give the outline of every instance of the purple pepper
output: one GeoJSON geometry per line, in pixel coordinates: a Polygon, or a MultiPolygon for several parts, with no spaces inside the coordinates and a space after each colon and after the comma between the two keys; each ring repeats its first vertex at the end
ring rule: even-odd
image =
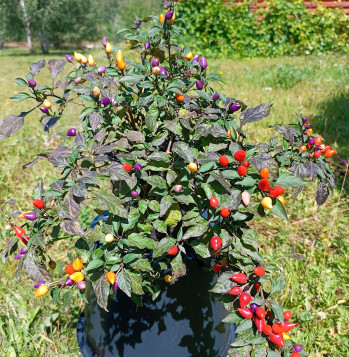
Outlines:
{"type": "Polygon", "coordinates": [[[68,54],[66,54],[65,57],[67,61],[68,62],[73,63],[73,56],[72,56],[68,54]]]}
{"type": "Polygon", "coordinates": [[[307,135],[307,131],[304,131],[304,135],[307,135]]]}
{"type": "Polygon", "coordinates": [[[136,25],[138,27],[139,27],[141,23],[142,22],[138,19],[137,18],[136,25]]]}
{"type": "Polygon", "coordinates": [[[23,217],[28,220],[33,221],[35,221],[37,217],[35,212],[28,212],[24,214],[23,213],[23,217]]]}
{"type": "Polygon", "coordinates": [[[106,47],[107,43],[107,41],[106,37],[103,37],[102,43],[103,47],[106,47]]]}
{"type": "Polygon", "coordinates": [[[106,66],[104,65],[102,65],[98,67],[97,72],[100,74],[105,72],[106,70],[106,66]]]}
{"type": "Polygon", "coordinates": [[[195,55],[194,56],[192,60],[191,63],[192,64],[196,62],[200,62],[200,59],[198,55],[197,54],[195,55]]]}
{"type": "Polygon", "coordinates": [[[322,146],[319,145],[315,148],[318,150],[323,150],[322,146]]]}
{"type": "Polygon", "coordinates": [[[315,142],[314,138],[310,137],[308,141],[309,145],[314,145],[315,143],[315,142]]]}
{"type": "Polygon", "coordinates": [[[203,88],[203,84],[200,80],[196,80],[196,86],[198,90],[202,90],[203,88]]]}
{"type": "Polygon", "coordinates": [[[305,129],[310,129],[311,127],[309,124],[305,126],[305,129]]]}
{"type": "Polygon", "coordinates": [[[66,136],[76,136],[76,128],[71,128],[66,132],[66,136]]]}
{"type": "Polygon", "coordinates": [[[200,66],[202,69],[206,69],[207,67],[207,61],[205,57],[203,56],[202,56],[199,61],[200,66]]]}
{"type": "Polygon", "coordinates": [[[118,287],[118,282],[116,281],[113,286],[113,290],[116,291],[117,291],[118,287]]]}
{"type": "Polygon", "coordinates": [[[235,112],[241,109],[241,105],[237,103],[233,103],[230,108],[232,112],[235,112]]]}
{"type": "Polygon", "coordinates": [[[160,74],[166,77],[167,77],[167,73],[166,69],[162,66],[160,69],[160,74]]]}
{"type": "Polygon", "coordinates": [[[146,51],[147,50],[150,48],[150,44],[148,41],[144,43],[144,47],[146,51]]]}
{"type": "Polygon", "coordinates": [[[244,291],[248,291],[250,288],[250,286],[248,285],[242,290],[244,291]]]}
{"type": "Polygon", "coordinates": [[[34,79],[30,79],[28,82],[28,86],[32,88],[35,88],[36,86],[36,81],[34,79]]]}
{"type": "Polygon", "coordinates": [[[138,191],[134,190],[130,192],[132,193],[131,194],[133,198],[139,197],[137,196],[139,195],[138,191]]]}
{"type": "Polygon", "coordinates": [[[293,348],[295,352],[299,352],[303,350],[301,349],[303,349],[301,345],[296,344],[296,345],[293,346],[293,348]]]}
{"type": "Polygon", "coordinates": [[[73,286],[74,284],[74,282],[68,277],[64,285],[67,286],[73,286]]]}
{"type": "Polygon", "coordinates": [[[229,270],[230,269],[226,266],[222,266],[221,271],[221,272],[225,272],[229,270]]]}
{"type": "Polygon", "coordinates": [[[78,85],[82,83],[82,78],[80,77],[78,77],[74,79],[74,83],[77,85],[78,85]]]}
{"type": "Polygon", "coordinates": [[[215,103],[220,97],[218,93],[217,93],[215,93],[212,97],[212,99],[215,103]]]}
{"type": "Polygon", "coordinates": [[[24,247],[22,247],[20,251],[20,254],[24,255],[27,254],[28,250],[24,247]]]}
{"type": "Polygon", "coordinates": [[[156,57],[152,62],[151,65],[152,63],[152,67],[158,67],[159,65],[159,61],[156,57]]]}
{"type": "Polygon", "coordinates": [[[80,281],[82,282],[77,283],[77,288],[80,290],[84,290],[86,287],[86,283],[84,281],[80,281]]]}
{"type": "Polygon", "coordinates": [[[110,99],[108,97],[104,97],[103,99],[102,97],[101,104],[104,105],[109,105],[110,103],[110,99]]]}
{"type": "Polygon", "coordinates": [[[45,284],[45,281],[40,281],[34,285],[34,289],[35,288],[41,287],[40,286],[45,284]]]}
{"type": "Polygon", "coordinates": [[[136,163],[134,167],[135,171],[140,171],[142,168],[141,164],[137,163],[137,165],[136,163]]]}
{"type": "Polygon", "coordinates": [[[173,16],[174,12],[171,10],[169,11],[165,14],[165,18],[168,20],[170,20],[173,16]]]}
{"type": "Polygon", "coordinates": [[[20,260],[26,255],[23,254],[17,254],[16,256],[15,254],[15,259],[20,260]]]}
{"type": "Polygon", "coordinates": [[[307,117],[303,116],[302,119],[303,124],[304,123],[307,122],[308,118],[307,120],[307,117]]]}
{"type": "Polygon", "coordinates": [[[250,305],[250,310],[253,312],[255,312],[259,307],[257,304],[253,303],[250,305]]]}
{"type": "Polygon", "coordinates": [[[40,107],[39,109],[44,113],[47,114],[49,111],[49,109],[44,107],[40,107]]]}

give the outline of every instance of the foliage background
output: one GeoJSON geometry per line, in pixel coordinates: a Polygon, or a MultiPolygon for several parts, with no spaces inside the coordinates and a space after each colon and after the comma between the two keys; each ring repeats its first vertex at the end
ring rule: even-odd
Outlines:
{"type": "MultiPolygon", "coordinates": [[[[271,116],[258,124],[258,129],[251,133],[253,139],[266,137],[270,131],[269,126],[281,121],[286,124],[293,121],[295,111],[308,116],[315,130],[321,133],[340,152],[333,164],[337,172],[336,191],[331,201],[319,210],[309,203],[314,192],[303,193],[294,202],[290,197],[286,197],[291,222],[285,226],[276,218],[259,221],[255,227],[260,235],[265,256],[277,259],[289,280],[283,299],[286,305],[292,308],[302,327],[293,333],[296,342],[303,343],[312,357],[329,356],[344,356],[349,349],[348,340],[348,271],[348,195],[349,187],[343,183],[348,167],[349,111],[349,79],[348,58],[346,54],[323,56],[262,58],[238,60],[223,58],[210,60],[210,66],[221,72],[226,84],[220,90],[232,96],[243,98],[253,107],[263,101],[274,103],[271,116]],[[285,258],[285,253],[293,249],[304,256],[305,262],[285,258]]],[[[32,283],[24,279],[17,283],[13,277],[16,263],[8,265],[0,264],[0,354],[7,357],[20,356],[43,356],[47,357],[60,355],[79,356],[75,335],[76,321],[82,308],[75,299],[72,310],[67,311],[53,305],[50,299],[34,300],[32,283]]],[[[0,142],[0,193],[2,199],[16,197],[18,211],[29,208],[27,198],[34,183],[41,178],[48,182],[56,177],[56,173],[40,163],[32,170],[21,170],[22,163],[28,162],[48,143],[57,145],[68,128],[78,123],[75,113],[71,110],[51,136],[37,129],[37,113],[31,114],[26,121],[25,129],[6,142],[0,142]]],[[[18,91],[18,86],[11,80],[26,73],[30,64],[41,59],[42,55],[28,56],[26,49],[5,49],[0,54],[0,82],[2,86],[2,95],[0,99],[0,119],[12,113],[27,109],[25,103],[16,104],[7,99],[18,91]]],[[[103,16],[114,16],[119,8],[119,15],[126,23],[149,13],[149,8],[143,8],[144,13],[135,14],[131,5],[140,8],[140,1],[129,0],[130,10],[126,17],[123,6],[106,7],[100,6],[102,14],[98,13],[97,20],[88,24],[92,27],[103,22],[103,16]]],[[[198,42],[204,35],[200,32],[193,38],[188,37],[187,41],[202,46],[198,42]]],[[[61,58],[65,52],[55,50],[54,54],[43,58],[61,58]]],[[[113,27],[106,27],[95,33],[113,33],[113,27]]],[[[12,32],[12,39],[23,39],[23,33],[12,32]]],[[[52,254],[58,258],[64,250],[63,246],[52,254]]],[[[4,15],[3,10],[4,0],[0,5],[0,19],[4,15]]],[[[85,212],[86,223],[90,218],[89,212],[85,212]]],[[[141,1],[149,6],[149,1],[141,1]]]]}

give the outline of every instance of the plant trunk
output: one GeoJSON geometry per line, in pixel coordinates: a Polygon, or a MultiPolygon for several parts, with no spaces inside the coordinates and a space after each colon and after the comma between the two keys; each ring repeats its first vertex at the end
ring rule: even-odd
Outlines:
{"type": "Polygon", "coordinates": [[[49,53],[48,38],[47,32],[45,29],[44,34],[44,39],[41,31],[38,31],[38,36],[40,44],[41,49],[43,54],[47,54],[49,53]]]}
{"type": "Polygon", "coordinates": [[[27,39],[27,45],[30,52],[32,54],[34,53],[34,49],[33,47],[31,35],[30,24],[26,8],[25,2],[24,0],[20,0],[20,5],[22,9],[23,13],[23,20],[25,27],[27,39]]]}

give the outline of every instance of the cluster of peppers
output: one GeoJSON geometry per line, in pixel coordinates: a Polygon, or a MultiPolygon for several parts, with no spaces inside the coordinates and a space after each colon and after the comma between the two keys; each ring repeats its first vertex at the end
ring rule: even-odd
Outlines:
{"type": "Polygon", "coordinates": [[[333,156],[336,152],[336,150],[331,149],[331,146],[326,145],[326,146],[321,143],[323,143],[323,139],[321,135],[316,136],[312,136],[313,134],[313,130],[307,117],[303,116],[302,119],[303,126],[305,130],[303,134],[308,136],[308,140],[307,145],[304,145],[300,147],[300,151],[305,152],[309,151],[308,152],[308,157],[320,158],[321,154],[322,154],[329,158],[333,156]]]}

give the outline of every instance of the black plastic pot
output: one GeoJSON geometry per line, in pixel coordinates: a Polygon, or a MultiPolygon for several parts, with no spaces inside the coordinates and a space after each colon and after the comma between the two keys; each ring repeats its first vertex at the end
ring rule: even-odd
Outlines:
{"type": "Polygon", "coordinates": [[[220,322],[228,314],[222,303],[217,301],[215,294],[208,291],[214,284],[216,277],[211,271],[205,271],[200,268],[200,262],[193,258],[187,264],[187,275],[179,279],[173,286],[163,282],[163,290],[159,297],[153,302],[150,296],[143,296],[143,307],[137,307],[134,302],[119,289],[117,293],[109,302],[107,312],[99,307],[92,288],[88,286],[86,296],[89,302],[80,318],[77,328],[77,336],[80,349],[84,357],[200,357],[226,357],[230,344],[235,340],[235,325],[220,322]]]}

